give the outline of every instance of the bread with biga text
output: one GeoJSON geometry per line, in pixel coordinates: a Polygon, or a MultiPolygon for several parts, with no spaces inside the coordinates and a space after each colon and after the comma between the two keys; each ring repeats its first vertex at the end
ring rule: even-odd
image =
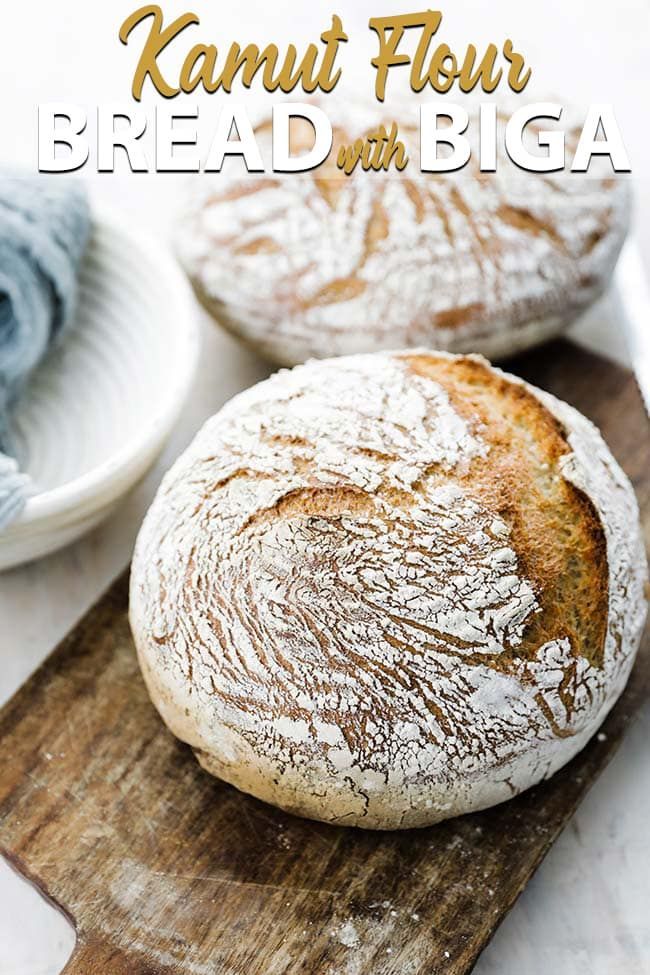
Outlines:
{"type": "Polygon", "coordinates": [[[547,778],[572,758],[596,731],[625,686],[645,623],[647,566],[634,491],[594,426],[573,408],[480,359],[418,350],[317,361],[279,373],[236,397],[208,422],[166,476],[140,530],[132,566],[130,616],[139,659],[152,700],[172,732],[191,746],[203,768],[241,790],[293,813],[332,823],[380,829],[423,826],[499,803],[547,778]]]}

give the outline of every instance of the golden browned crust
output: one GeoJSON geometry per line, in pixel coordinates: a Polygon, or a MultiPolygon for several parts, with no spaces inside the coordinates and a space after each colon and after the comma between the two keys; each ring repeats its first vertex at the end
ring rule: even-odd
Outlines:
{"type": "Polygon", "coordinates": [[[517,656],[533,657],[539,646],[563,629],[570,640],[575,657],[585,656],[593,666],[601,666],[607,625],[608,575],[605,532],[590,499],[559,474],[559,459],[571,451],[562,425],[529,389],[494,371],[488,364],[470,357],[451,360],[420,354],[407,358],[414,372],[431,378],[445,388],[455,409],[477,428],[476,432],[491,446],[486,456],[474,459],[461,479],[466,489],[509,525],[522,570],[533,584],[541,610],[527,628],[517,656]]]}

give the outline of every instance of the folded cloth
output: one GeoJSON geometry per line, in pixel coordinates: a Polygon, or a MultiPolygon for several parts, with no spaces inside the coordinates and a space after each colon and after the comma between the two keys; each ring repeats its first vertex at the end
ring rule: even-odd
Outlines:
{"type": "Polygon", "coordinates": [[[78,266],[89,236],[90,216],[86,193],[77,181],[32,177],[0,177],[0,531],[21,512],[32,489],[29,477],[19,472],[17,462],[11,458],[10,412],[33,371],[73,319],[76,299],[78,266]]]}

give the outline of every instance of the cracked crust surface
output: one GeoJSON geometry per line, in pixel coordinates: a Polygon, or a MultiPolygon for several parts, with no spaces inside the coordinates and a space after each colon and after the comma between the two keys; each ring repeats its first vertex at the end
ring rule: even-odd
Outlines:
{"type": "Polygon", "coordinates": [[[321,360],[277,375],[241,394],[209,421],[166,477],[140,531],[132,568],[131,621],[139,658],[152,699],[172,732],[191,745],[204,768],[241,789],[295,813],[331,822],[384,829],[421,826],[500,802],[552,774],[586,743],[619,695],[629,674],[644,622],[646,566],[634,493],[594,427],[572,408],[475,358],[416,351],[321,360]]]}
{"type": "MultiPolygon", "coordinates": [[[[225,326],[272,361],[289,366],[308,359],[420,345],[457,352],[480,352],[493,358],[511,354],[559,332],[601,293],[611,277],[629,222],[628,187],[624,180],[590,174],[522,174],[501,153],[496,174],[482,174],[476,169],[477,147],[473,146],[472,162],[460,173],[434,176],[419,173],[418,127],[406,110],[398,127],[412,161],[401,174],[364,173],[360,168],[351,176],[341,174],[332,156],[311,173],[256,177],[228,167],[214,179],[195,180],[176,235],[179,255],[203,304],[225,326]]],[[[376,107],[338,109],[333,151],[387,122],[376,107]]],[[[264,121],[256,131],[264,156],[268,156],[270,125],[264,121]]],[[[294,151],[311,144],[313,135],[296,125],[294,151]]],[[[577,142],[577,132],[570,129],[566,137],[568,159],[577,142]]],[[[468,134],[474,138],[478,127],[473,119],[468,134]]]]}

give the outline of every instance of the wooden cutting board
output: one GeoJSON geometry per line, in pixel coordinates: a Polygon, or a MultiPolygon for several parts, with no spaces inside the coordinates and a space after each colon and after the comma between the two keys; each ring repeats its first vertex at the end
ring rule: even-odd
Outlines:
{"type": "MultiPolygon", "coordinates": [[[[76,924],[79,942],[65,975],[398,975],[466,973],[616,747],[628,722],[650,693],[650,649],[646,639],[628,688],[596,739],[573,762],[544,785],[494,809],[426,829],[387,834],[332,827],[292,818],[203,774],[189,751],[167,732],[149,702],[137,666],[127,621],[127,578],[119,579],[0,714],[0,847],[18,869],[32,879],[76,924]]],[[[556,343],[513,362],[512,369],[571,402],[596,421],[637,489],[647,539],[650,535],[650,433],[634,382],[628,373],[567,343],[556,343]]]]}

